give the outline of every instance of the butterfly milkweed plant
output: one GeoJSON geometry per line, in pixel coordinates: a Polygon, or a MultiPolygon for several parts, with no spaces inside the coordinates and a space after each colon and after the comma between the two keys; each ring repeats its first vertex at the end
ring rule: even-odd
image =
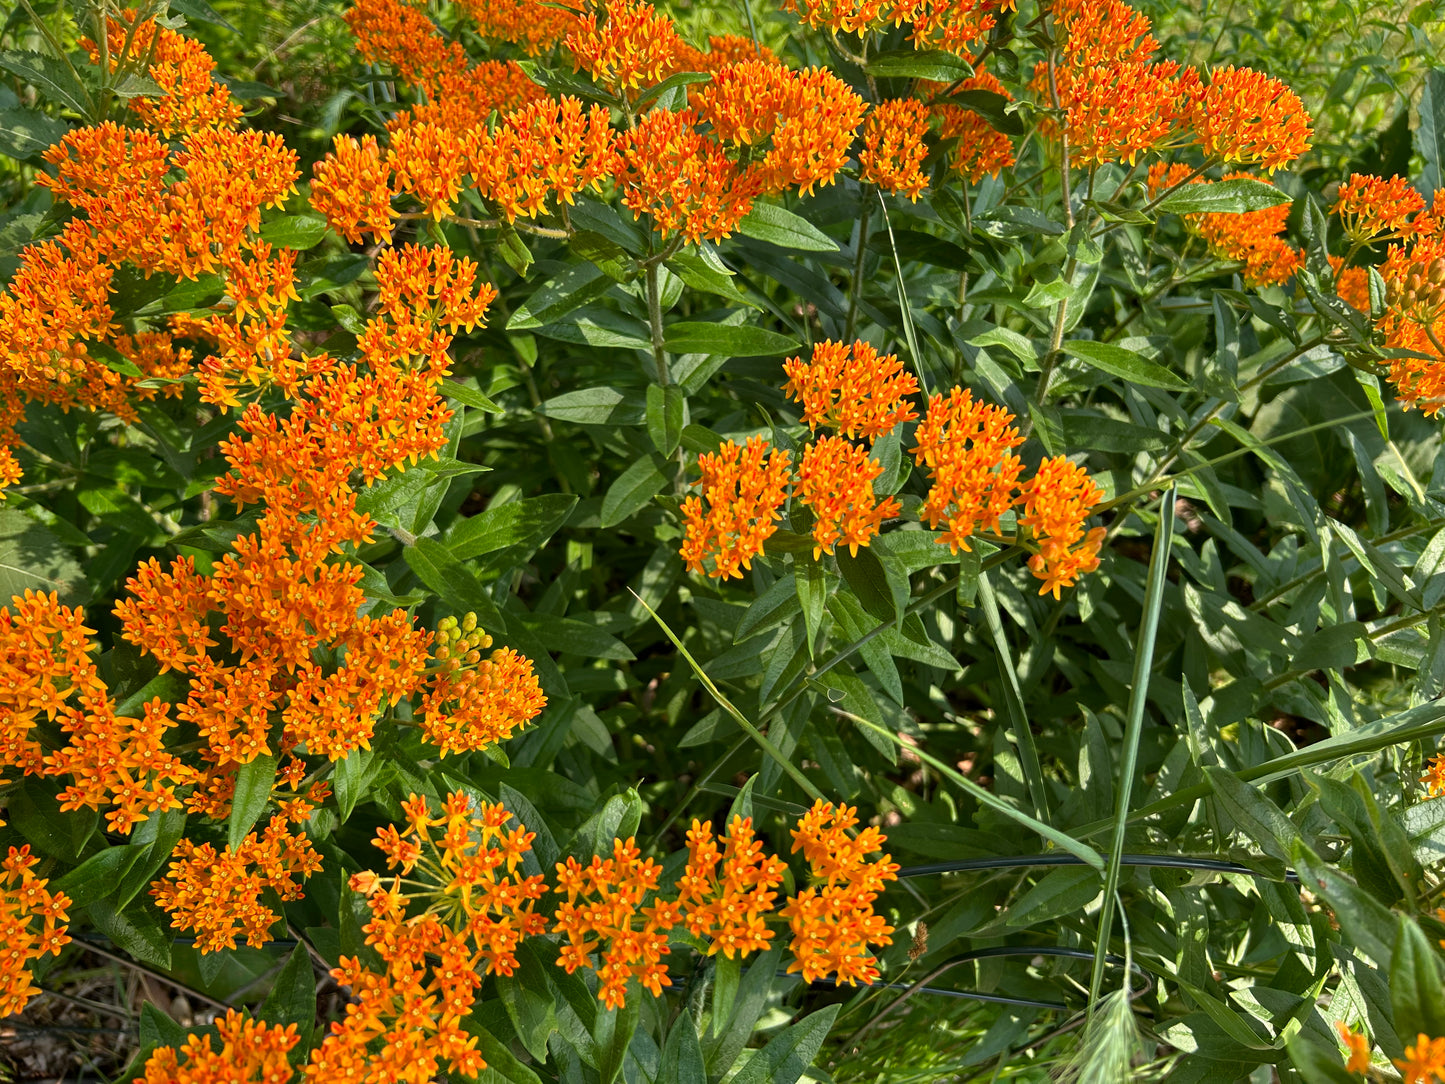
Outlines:
{"type": "Polygon", "coordinates": [[[0,1079],[204,1084],[902,1084],[927,1081],[1444,1082],[1445,1078],[1445,548],[1445,67],[1445,3],[1204,4],[1161,0],[422,0],[19,0],[0,37],[0,1079]]]}

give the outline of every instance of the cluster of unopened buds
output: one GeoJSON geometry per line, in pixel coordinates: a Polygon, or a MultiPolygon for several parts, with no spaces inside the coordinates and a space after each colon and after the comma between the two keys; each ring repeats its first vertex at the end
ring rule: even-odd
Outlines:
{"type": "Polygon", "coordinates": [[[483,651],[489,650],[493,645],[493,638],[479,627],[476,614],[469,610],[460,621],[455,617],[449,616],[438,622],[434,635],[433,655],[444,671],[453,672],[463,668],[475,666],[480,663],[483,651]]]}
{"type": "Polygon", "coordinates": [[[1434,258],[1428,265],[1411,267],[1400,280],[1387,282],[1386,289],[1386,304],[1422,323],[1433,323],[1445,308],[1445,256],[1434,258]]]}

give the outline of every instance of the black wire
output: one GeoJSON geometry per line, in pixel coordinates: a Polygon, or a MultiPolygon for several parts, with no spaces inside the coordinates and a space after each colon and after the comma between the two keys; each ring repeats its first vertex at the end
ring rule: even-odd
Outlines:
{"type": "MultiPolygon", "coordinates": [[[[948,966],[989,958],[1020,956],[1048,956],[1082,960],[1093,960],[1093,952],[1061,946],[994,946],[961,954],[949,961],[948,966]]],[[[949,997],[997,1003],[1015,1006],[1067,1011],[1071,1007],[1063,1002],[1011,997],[978,991],[926,986],[916,987],[917,992],[949,997]]],[[[1148,992],[1153,984],[1150,975],[1137,963],[1128,960],[1130,970],[1143,978],[1143,985],[1130,988],[1128,995],[1131,1001],[1148,992]]],[[[860,984],[875,989],[915,990],[914,984],[876,982],[860,984]]],[[[1126,964],[1125,958],[1109,953],[1105,958],[1106,962],[1118,966],[1126,964]]],[[[837,980],[821,979],[814,982],[815,986],[838,987],[837,980]]]]}
{"type": "MultiPolygon", "coordinates": [[[[1009,856],[959,860],[927,864],[903,868],[897,872],[900,878],[990,869],[1085,865],[1084,860],[1071,854],[1053,854],[1009,856]]],[[[1259,872],[1243,865],[1210,858],[1165,855],[1123,854],[1121,865],[1189,869],[1262,876],[1259,872]]],[[[1299,882],[1299,877],[1295,871],[1287,869],[1284,875],[1287,882],[1299,882]]]]}

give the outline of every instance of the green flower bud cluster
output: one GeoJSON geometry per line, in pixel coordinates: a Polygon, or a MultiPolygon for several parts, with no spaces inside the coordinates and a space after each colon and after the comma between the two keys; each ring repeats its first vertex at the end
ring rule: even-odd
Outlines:
{"type": "Polygon", "coordinates": [[[453,671],[462,667],[475,665],[481,660],[481,652],[492,647],[493,639],[478,626],[476,613],[468,611],[459,623],[456,617],[449,616],[439,622],[435,631],[434,657],[443,663],[446,670],[453,671]]]}

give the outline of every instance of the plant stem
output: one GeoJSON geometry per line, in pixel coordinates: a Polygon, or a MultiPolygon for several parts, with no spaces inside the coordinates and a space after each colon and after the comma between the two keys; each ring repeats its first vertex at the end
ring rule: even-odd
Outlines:
{"type": "Polygon", "coordinates": [[[652,346],[656,371],[657,382],[664,387],[671,383],[663,331],[660,286],[660,273],[659,264],[650,261],[645,268],[646,295],[652,346]]]}
{"type": "Polygon", "coordinates": [[[861,197],[862,208],[858,226],[858,238],[854,264],[851,294],[843,339],[846,344],[854,341],[857,316],[863,290],[864,265],[867,249],[871,211],[871,203],[865,190],[861,197]]]}

